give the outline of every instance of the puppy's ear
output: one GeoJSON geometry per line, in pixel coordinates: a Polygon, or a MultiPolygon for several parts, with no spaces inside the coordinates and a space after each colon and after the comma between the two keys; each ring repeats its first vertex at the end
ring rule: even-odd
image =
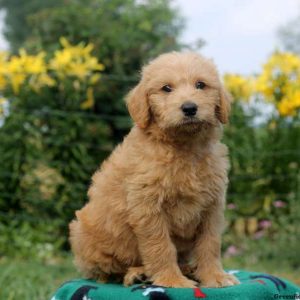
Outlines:
{"type": "Polygon", "coordinates": [[[143,129],[144,129],[149,125],[150,121],[150,109],[146,92],[142,83],[139,83],[137,86],[130,91],[126,98],[126,101],[129,113],[133,120],[137,125],[139,127],[143,129]]]}
{"type": "Polygon", "coordinates": [[[226,89],[222,86],[220,90],[220,102],[218,106],[217,104],[216,111],[216,115],[220,122],[224,124],[228,122],[229,118],[230,109],[231,105],[231,96],[226,89]]]}

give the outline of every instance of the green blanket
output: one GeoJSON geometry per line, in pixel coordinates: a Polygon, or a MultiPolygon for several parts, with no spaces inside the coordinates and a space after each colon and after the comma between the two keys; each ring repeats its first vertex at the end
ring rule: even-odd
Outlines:
{"type": "Polygon", "coordinates": [[[165,288],[148,284],[136,284],[130,287],[125,287],[120,284],[100,284],[91,280],[77,279],[64,283],[56,292],[51,300],[109,300],[113,299],[122,300],[149,300],[187,300],[201,298],[207,298],[207,300],[223,300],[228,299],[232,300],[239,299],[247,300],[268,299],[300,299],[300,287],[297,286],[287,281],[268,274],[258,273],[236,270],[226,271],[234,275],[240,280],[241,284],[236,286],[221,288],[197,288],[193,289],[183,288],[165,288]]]}

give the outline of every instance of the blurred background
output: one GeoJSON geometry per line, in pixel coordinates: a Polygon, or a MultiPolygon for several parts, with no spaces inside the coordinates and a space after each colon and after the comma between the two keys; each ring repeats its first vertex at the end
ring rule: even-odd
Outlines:
{"type": "Polygon", "coordinates": [[[230,124],[225,127],[224,141],[230,148],[231,171],[227,202],[227,227],[223,240],[224,265],[228,268],[246,268],[282,276],[300,284],[300,225],[300,45],[300,2],[296,0],[195,1],[143,0],[0,0],[0,27],[2,31],[0,45],[0,182],[0,299],[46,299],[64,281],[77,276],[69,250],[67,226],[74,214],[87,200],[86,194],[92,174],[128,132],[132,124],[124,104],[124,96],[138,81],[140,67],[150,59],[161,53],[172,50],[193,50],[213,58],[220,70],[225,84],[234,97],[230,124]]]}

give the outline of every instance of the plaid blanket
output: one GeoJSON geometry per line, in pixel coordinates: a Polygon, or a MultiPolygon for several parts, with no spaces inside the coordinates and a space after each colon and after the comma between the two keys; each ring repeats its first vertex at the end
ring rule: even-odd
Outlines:
{"type": "Polygon", "coordinates": [[[300,299],[300,287],[297,286],[286,280],[267,274],[237,270],[230,270],[226,272],[236,275],[242,284],[234,286],[222,288],[197,288],[193,289],[185,288],[166,288],[149,284],[136,284],[130,287],[125,287],[120,284],[111,283],[101,284],[91,280],[79,279],[72,280],[65,283],[56,291],[51,300],[110,300],[114,299],[119,300],[171,300],[188,300],[200,298],[207,298],[207,300],[231,300],[240,299],[244,300],[271,299],[300,299]]]}

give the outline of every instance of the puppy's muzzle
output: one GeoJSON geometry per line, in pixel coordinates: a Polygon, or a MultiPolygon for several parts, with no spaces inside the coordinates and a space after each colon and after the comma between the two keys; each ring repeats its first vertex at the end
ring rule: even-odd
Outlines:
{"type": "Polygon", "coordinates": [[[181,109],[183,111],[184,115],[190,117],[196,115],[198,108],[198,107],[195,103],[191,102],[186,102],[182,104],[181,109]]]}

